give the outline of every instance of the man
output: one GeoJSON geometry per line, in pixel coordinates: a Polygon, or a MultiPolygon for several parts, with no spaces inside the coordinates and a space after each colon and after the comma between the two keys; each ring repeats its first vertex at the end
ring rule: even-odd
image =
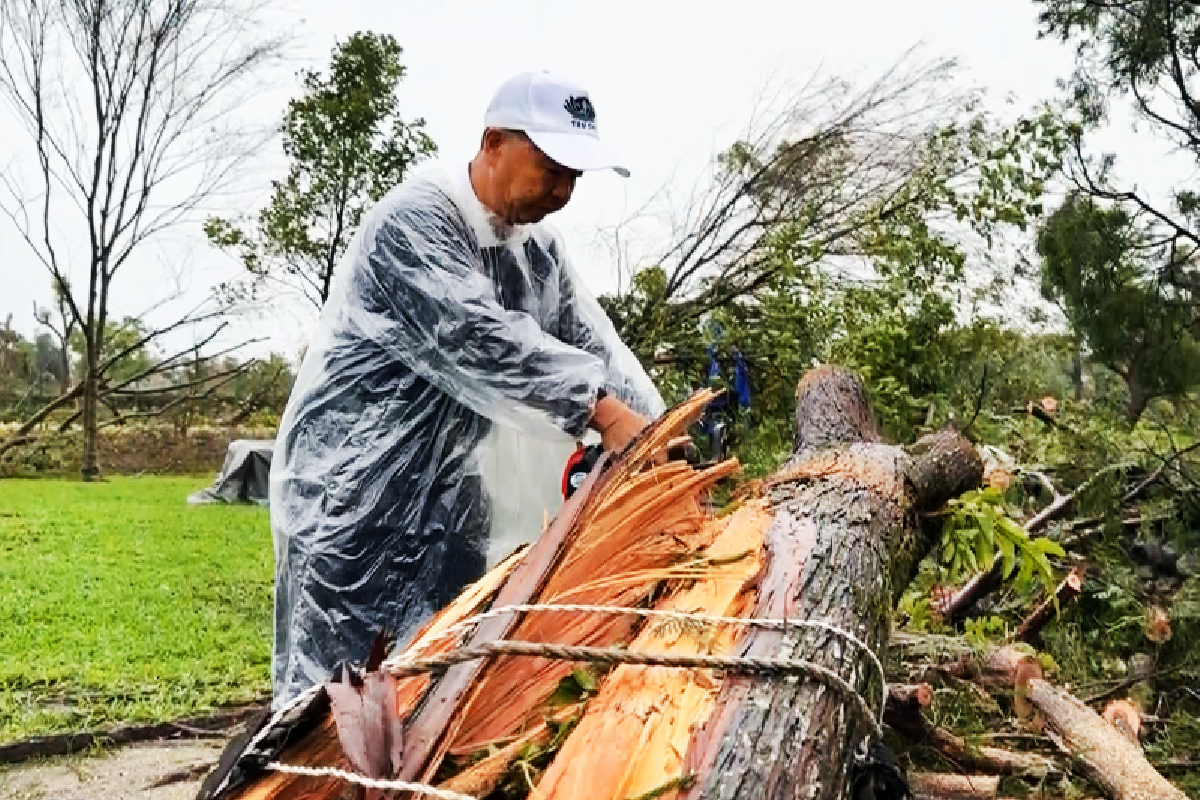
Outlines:
{"type": "Polygon", "coordinates": [[[627,176],[597,135],[594,107],[583,88],[546,73],[528,73],[505,82],[489,105],[479,153],[459,170],[427,170],[393,190],[366,216],[340,267],[280,425],[271,475],[271,516],[276,562],[275,637],[272,668],[276,709],[310,685],[324,681],[340,659],[364,660],[379,629],[406,641],[418,626],[517,544],[535,538],[549,507],[544,489],[556,487],[574,441],[591,428],[607,449],[619,449],[665,408],[651,381],[569,265],[561,239],[541,220],[566,204],[582,171],[611,168],[627,176]]]}

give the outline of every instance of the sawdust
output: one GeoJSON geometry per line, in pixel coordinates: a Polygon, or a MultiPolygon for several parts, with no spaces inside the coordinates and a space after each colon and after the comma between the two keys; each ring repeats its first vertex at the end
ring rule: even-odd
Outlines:
{"type": "Polygon", "coordinates": [[[197,794],[200,782],[216,762],[224,745],[222,740],[178,742],[158,742],[132,745],[96,755],[75,755],[48,759],[37,763],[0,767],[0,800],[157,800],[192,800],[197,794]],[[150,788],[167,776],[183,777],[187,777],[156,788],[150,788]]]}

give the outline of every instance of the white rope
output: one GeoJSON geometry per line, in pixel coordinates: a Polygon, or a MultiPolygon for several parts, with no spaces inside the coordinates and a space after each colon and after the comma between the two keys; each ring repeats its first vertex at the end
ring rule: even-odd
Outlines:
{"type": "MultiPolygon", "coordinates": [[[[819,620],[764,619],[716,616],[698,613],[611,606],[576,604],[515,604],[494,609],[468,618],[449,627],[429,641],[438,641],[449,637],[484,620],[509,613],[548,612],[587,613],[636,616],[696,622],[714,625],[724,624],[780,630],[792,628],[805,628],[820,629],[841,637],[855,645],[869,658],[879,676],[881,691],[878,719],[881,725],[888,694],[886,673],[879,657],[864,641],[853,633],[830,623],[819,620]]],[[[384,663],[383,668],[390,671],[419,659],[415,655],[406,653],[384,663]]]]}
{"type": "MultiPolygon", "coordinates": [[[[868,657],[878,671],[882,689],[875,734],[880,734],[887,693],[886,676],[881,662],[872,649],[856,635],[830,623],[818,620],[791,620],[724,617],[695,613],[621,607],[574,604],[531,604],[505,606],[474,616],[452,626],[431,641],[439,641],[487,619],[510,613],[546,612],[587,613],[621,615],[630,614],[647,618],[671,619],[717,625],[724,624],[780,630],[795,628],[820,629],[841,637],[859,647],[868,657]]],[[[376,779],[332,767],[306,767],[273,761],[266,765],[267,770],[311,777],[333,777],[368,788],[419,793],[440,800],[479,800],[476,797],[423,784],[397,780],[376,779]]],[[[849,683],[828,669],[806,662],[785,659],[780,661],[780,669],[803,667],[808,671],[820,673],[828,682],[853,696],[870,716],[865,701],[849,683]]],[[[250,753],[287,712],[310,694],[323,688],[319,683],[300,695],[273,715],[271,722],[264,726],[245,750],[250,753]]],[[[401,656],[384,663],[383,669],[403,673],[407,667],[421,661],[414,655],[401,656]]],[[[749,659],[709,657],[712,661],[734,667],[749,659]]],[[[648,655],[626,652],[617,655],[632,660],[648,655]]],[[[501,641],[497,644],[532,644],[501,641]]]]}
{"type": "Polygon", "coordinates": [[[267,769],[279,772],[312,777],[335,777],[353,784],[375,789],[415,792],[427,795],[440,800],[479,800],[476,797],[423,784],[397,780],[388,780],[376,779],[332,767],[308,767],[272,762],[267,765],[267,769]]]}

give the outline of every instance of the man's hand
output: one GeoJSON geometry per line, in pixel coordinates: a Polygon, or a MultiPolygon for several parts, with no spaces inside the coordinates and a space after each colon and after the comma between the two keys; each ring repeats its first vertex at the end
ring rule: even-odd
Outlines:
{"type": "Polygon", "coordinates": [[[589,427],[600,433],[602,447],[607,451],[620,451],[649,424],[648,420],[611,395],[606,395],[597,401],[593,414],[589,422],[589,427]]]}

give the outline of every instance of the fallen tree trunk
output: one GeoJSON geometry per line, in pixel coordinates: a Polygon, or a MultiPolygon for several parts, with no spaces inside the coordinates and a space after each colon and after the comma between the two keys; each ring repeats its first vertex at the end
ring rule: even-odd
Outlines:
{"type": "MultiPolygon", "coordinates": [[[[747,657],[787,657],[809,661],[844,678],[857,695],[878,707],[884,680],[871,656],[886,646],[891,605],[914,576],[917,565],[934,543],[915,521],[918,512],[935,508],[980,481],[983,466],[973,446],[957,433],[943,432],[914,445],[913,452],[881,444],[859,379],[850,373],[823,367],[807,373],[797,390],[797,434],[793,459],[767,485],[775,515],[766,540],[767,566],[760,585],[755,618],[817,621],[859,638],[871,653],[836,630],[807,628],[749,631],[734,654],[747,657]]],[[[863,718],[854,699],[825,681],[810,679],[764,681],[736,675],[725,679],[715,710],[693,741],[686,763],[688,772],[698,778],[682,798],[793,798],[801,785],[811,800],[845,797],[850,763],[860,742],[873,733],[873,720],[863,718]]]]}
{"type": "Polygon", "coordinates": [[[1025,688],[1025,694],[1031,704],[1046,719],[1046,733],[1063,752],[1079,761],[1093,780],[1100,786],[1111,800],[1185,800],[1186,795],[1163,777],[1146,759],[1138,746],[1126,739],[1118,729],[1073,695],[1040,679],[1031,679],[1025,688]]]}
{"type": "MultiPolygon", "coordinates": [[[[919,515],[978,482],[983,467],[971,443],[952,431],[928,437],[907,450],[880,444],[860,380],[848,372],[823,367],[808,374],[798,387],[795,455],[773,480],[732,514],[717,518],[699,502],[700,494],[737,466],[732,461],[699,470],[678,461],[659,465],[657,455],[699,416],[710,397],[699,395],[671,411],[609,465],[599,466],[569,515],[552,527],[560,542],[533,545],[504,575],[486,577],[435,619],[414,644],[379,668],[393,680],[403,738],[386,733],[393,721],[330,715],[328,696],[354,698],[330,683],[305,697],[306,708],[284,711],[275,732],[257,730],[241,755],[233,752],[209,782],[206,798],[334,798],[355,774],[393,782],[410,776],[423,785],[484,796],[518,765],[533,797],[605,800],[639,797],[791,797],[803,786],[815,798],[843,798],[856,747],[877,730],[884,676],[875,654],[886,645],[890,610],[937,534],[918,525],[919,515]],[[387,741],[404,743],[398,764],[368,747],[373,725],[387,741]],[[565,707],[553,698],[572,675],[592,686],[565,707]],[[552,748],[547,771],[521,760],[527,745],[552,748]],[[550,718],[572,708],[583,716],[569,734],[550,718]],[[597,661],[590,675],[571,661],[597,661]],[[511,603],[503,613],[471,617],[511,603]]],[[[349,680],[349,685],[377,686],[379,671],[349,680]]]]}

